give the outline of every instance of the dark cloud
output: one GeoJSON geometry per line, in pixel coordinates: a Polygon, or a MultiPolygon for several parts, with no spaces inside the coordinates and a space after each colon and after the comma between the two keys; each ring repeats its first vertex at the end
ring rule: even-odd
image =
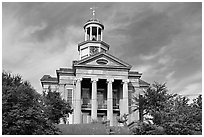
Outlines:
{"type": "MultiPolygon", "coordinates": [[[[189,5],[182,5],[170,8],[161,12],[157,12],[152,9],[152,10],[148,9],[148,10],[143,12],[136,16],[135,15],[135,20],[132,21],[131,24],[122,28],[116,28],[118,29],[112,31],[110,35],[115,35],[117,38],[117,34],[121,34],[126,36],[127,40],[120,44],[122,45],[116,45],[122,47],[125,49],[129,46],[131,50],[124,50],[127,52],[124,52],[124,56],[128,54],[130,55],[134,55],[140,53],[147,54],[151,52],[157,52],[159,48],[169,44],[173,39],[178,37],[177,34],[179,34],[186,29],[192,29],[190,28],[182,28],[183,24],[187,22],[193,22],[190,20],[194,19],[194,14],[201,10],[199,9],[200,5],[201,4],[196,4],[191,6],[189,2],[189,5]],[[173,10],[179,11],[172,14],[174,15],[169,14],[173,10]],[[197,8],[194,7],[197,6],[197,8]]],[[[117,50],[118,47],[114,48],[117,50]]]]}
{"type": "Polygon", "coordinates": [[[159,81],[165,81],[171,79],[170,86],[174,85],[176,81],[185,81],[176,86],[183,90],[185,84],[194,83],[191,87],[198,85],[200,79],[197,75],[201,72],[202,50],[202,42],[201,38],[202,34],[202,3],[115,3],[67,3],[3,3],[2,9],[3,27],[3,67],[22,72],[25,76],[34,69],[27,67],[25,71],[25,66],[32,66],[39,71],[39,77],[35,76],[37,80],[33,80],[32,76],[26,76],[32,80],[36,85],[39,84],[40,74],[49,73],[43,71],[55,72],[55,69],[63,65],[67,66],[67,61],[74,60],[73,55],[77,55],[77,44],[83,41],[84,36],[83,26],[86,21],[91,18],[90,7],[94,6],[98,7],[96,14],[97,18],[105,25],[104,39],[110,46],[110,52],[114,55],[130,64],[139,71],[145,71],[144,77],[148,82],[159,81]],[[194,81],[187,81],[184,79],[189,79],[195,75],[194,81]],[[38,66],[43,66],[45,65],[50,67],[39,68],[38,66]],[[9,58],[13,55],[14,59],[9,58]],[[73,51],[71,55],[69,51],[73,51]]]}

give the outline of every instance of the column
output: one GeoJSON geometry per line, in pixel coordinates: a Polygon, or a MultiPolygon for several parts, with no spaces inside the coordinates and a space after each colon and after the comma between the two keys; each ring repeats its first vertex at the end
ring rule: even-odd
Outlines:
{"type": "Polygon", "coordinates": [[[90,40],[92,40],[92,27],[90,27],[90,40]]]}
{"type": "Polygon", "coordinates": [[[92,101],[91,108],[91,120],[94,121],[92,120],[97,120],[97,83],[98,79],[96,78],[92,79],[91,78],[92,84],[92,97],[91,101],[92,99],[91,103],[92,101]]]}
{"type": "Polygon", "coordinates": [[[82,78],[77,78],[76,81],[76,86],[75,97],[75,101],[74,116],[74,124],[78,124],[81,123],[81,84],[82,78]]]}
{"type": "Polygon", "coordinates": [[[97,34],[96,32],[97,36],[97,42],[99,39],[99,27],[97,27],[97,34]]]}
{"type": "Polygon", "coordinates": [[[110,120],[110,126],[113,126],[113,100],[112,85],[112,81],[113,83],[114,79],[107,79],[108,87],[107,86],[108,91],[107,96],[107,120],[110,120]]]}
{"type": "Polygon", "coordinates": [[[128,84],[129,80],[127,79],[125,80],[123,80],[123,114],[121,115],[126,114],[130,113],[129,112],[128,105],[128,84]]]}
{"type": "Polygon", "coordinates": [[[85,28],[85,41],[87,41],[87,28],[85,28]]]}
{"type": "Polygon", "coordinates": [[[103,41],[103,33],[101,28],[101,41],[103,41]]]}
{"type": "Polygon", "coordinates": [[[119,94],[120,98],[119,105],[120,115],[124,114],[123,113],[123,89],[122,84],[123,84],[121,80],[121,84],[120,87],[121,85],[120,90],[120,94],[119,92],[120,96],[119,94]]]}

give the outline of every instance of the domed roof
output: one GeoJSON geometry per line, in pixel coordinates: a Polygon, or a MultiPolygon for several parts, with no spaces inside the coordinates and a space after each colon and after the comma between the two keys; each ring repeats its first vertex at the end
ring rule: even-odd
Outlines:
{"type": "Polygon", "coordinates": [[[94,24],[100,25],[102,28],[103,29],[104,29],[104,25],[101,23],[100,22],[95,16],[95,9],[98,7],[93,7],[89,8],[92,10],[92,18],[85,23],[84,28],[85,29],[87,25],[94,24]]]}
{"type": "Polygon", "coordinates": [[[92,18],[86,22],[84,26],[84,30],[86,26],[90,24],[97,24],[101,26],[102,28],[103,29],[104,29],[104,25],[97,19],[94,19],[92,18]]]}

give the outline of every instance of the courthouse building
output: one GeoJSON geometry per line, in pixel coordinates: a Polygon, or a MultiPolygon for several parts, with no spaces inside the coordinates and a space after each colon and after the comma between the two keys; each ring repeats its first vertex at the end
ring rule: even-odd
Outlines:
{"type": "Polygon", "coordinates": [[[141,79],[142,73],[135,71],[131,71],[131,65],[125,62],[114,56],[109,53],[110,45],[103,41],[103,36],[104,26],[99,20],[95,18],[95,11],[93,11],[93,17],[84,24],[84,39],[78,46],[79,59],[74,61],[73,62],[72,68],[59,68],[56,72],[57,77],[52,77],[49,75],[45,75],[40,79],[44,92],[47,92],[49,88],[60,92],[63,99],[67,101],[72,107],[73,113],[69,115],[68,123],[70,124],[89,123],[96,120],[99,121],[106,120],[110,121],[111,126],[118,124],[117,117],[121,116],[124,114],[128,114],[128,123],[135,120],[139,120],[139,111],[133,111],[137,103],[133,98],[134,96],[138,96],[141,92],[143,90],[149,86],[149,84],[141,79]]]}

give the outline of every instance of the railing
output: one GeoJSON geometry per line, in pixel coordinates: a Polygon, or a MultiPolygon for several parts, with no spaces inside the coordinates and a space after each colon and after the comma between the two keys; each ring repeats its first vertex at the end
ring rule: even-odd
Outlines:
{"type": "MultiPolygon", "coordinates": [[[[91,100],[86,99],[82,99],[82,108],[91,108],[91,100]]],[[[98,109],[107,109],[107,100],[102,100],[104,101],[99,101],[101,102],[97,101],[98,107],[98,109]]],[[[119,109],[119,99],[113,99],[113,109],[119,109]]]]}

